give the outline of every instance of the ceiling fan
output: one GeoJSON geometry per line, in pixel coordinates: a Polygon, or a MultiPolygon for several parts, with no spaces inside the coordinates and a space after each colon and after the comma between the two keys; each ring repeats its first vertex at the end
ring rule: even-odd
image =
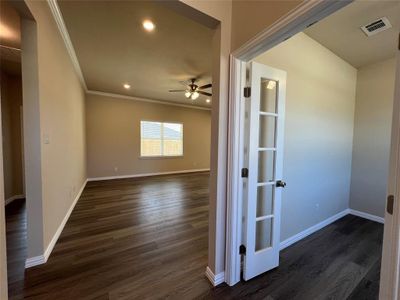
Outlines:
{"type": "Polygon", "coordinates": [[[199,86],[194,82],[196,82],[196,78],[192,78],[194,79],[191,79],[189,84],[188,84],[186,89],[182,90],[169,90],[169,92],[184,92],[186,98],[191,98],[189,99],[196,100],[200,95],[200,94],[208,96],[212,96],[212,94],[204,91],[202,90],[208,89],[212,87],[212,85],[211,83],[203,85],[204,86],[199,86]]]}

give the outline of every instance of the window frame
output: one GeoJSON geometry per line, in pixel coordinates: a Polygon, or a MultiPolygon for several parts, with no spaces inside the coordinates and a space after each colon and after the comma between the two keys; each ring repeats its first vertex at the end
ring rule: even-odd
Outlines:
{"type": "Polygon", "coordinates": [[[183,158],[184,156],[184,126],[183,122],[175,121],[163,121],[155,120],[141,119],[139,122],[139,137],[140,149],[139,158],[142,159],[162,159],[179,158],[183,158]],[[181,125],[182,130],[181,131],[182,151],[182,154],[174,155],[163,155],[165,154],[157,155],[142,155],[142,122],[147,122],[160,123],[161,125],[161,153],[163,153],[164,145],[164,124],[177,124],[181,125]]]}

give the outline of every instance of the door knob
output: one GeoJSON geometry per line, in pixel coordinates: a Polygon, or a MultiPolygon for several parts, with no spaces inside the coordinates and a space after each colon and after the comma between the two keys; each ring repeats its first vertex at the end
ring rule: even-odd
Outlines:
{"type": "Polygon", "coordinates": [[[286,182],[282,181],[283,180],[278,180],[276,183],[276,187],[279,187],[284,188],[286,186],[286,182]]]}

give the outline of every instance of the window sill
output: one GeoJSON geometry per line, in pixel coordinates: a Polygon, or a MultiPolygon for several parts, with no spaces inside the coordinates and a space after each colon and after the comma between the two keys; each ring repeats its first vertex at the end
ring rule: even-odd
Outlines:
{"type": "Polygon", "coordinates": [[[139,156],[139,159],[146,159],[144,160],[151,159],[168,159],[181,158],[185,157],[182,155],[178,155],[174,156],[139,156]]]}

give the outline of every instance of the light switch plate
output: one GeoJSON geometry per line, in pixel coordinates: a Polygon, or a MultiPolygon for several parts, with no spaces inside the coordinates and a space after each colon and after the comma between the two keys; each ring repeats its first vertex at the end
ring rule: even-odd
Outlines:
{"type": "Polygon", "coordinates": [[[44,134],[43,140],[44,144],[50,144],[50,139],[48,134],[44,134]]]}

